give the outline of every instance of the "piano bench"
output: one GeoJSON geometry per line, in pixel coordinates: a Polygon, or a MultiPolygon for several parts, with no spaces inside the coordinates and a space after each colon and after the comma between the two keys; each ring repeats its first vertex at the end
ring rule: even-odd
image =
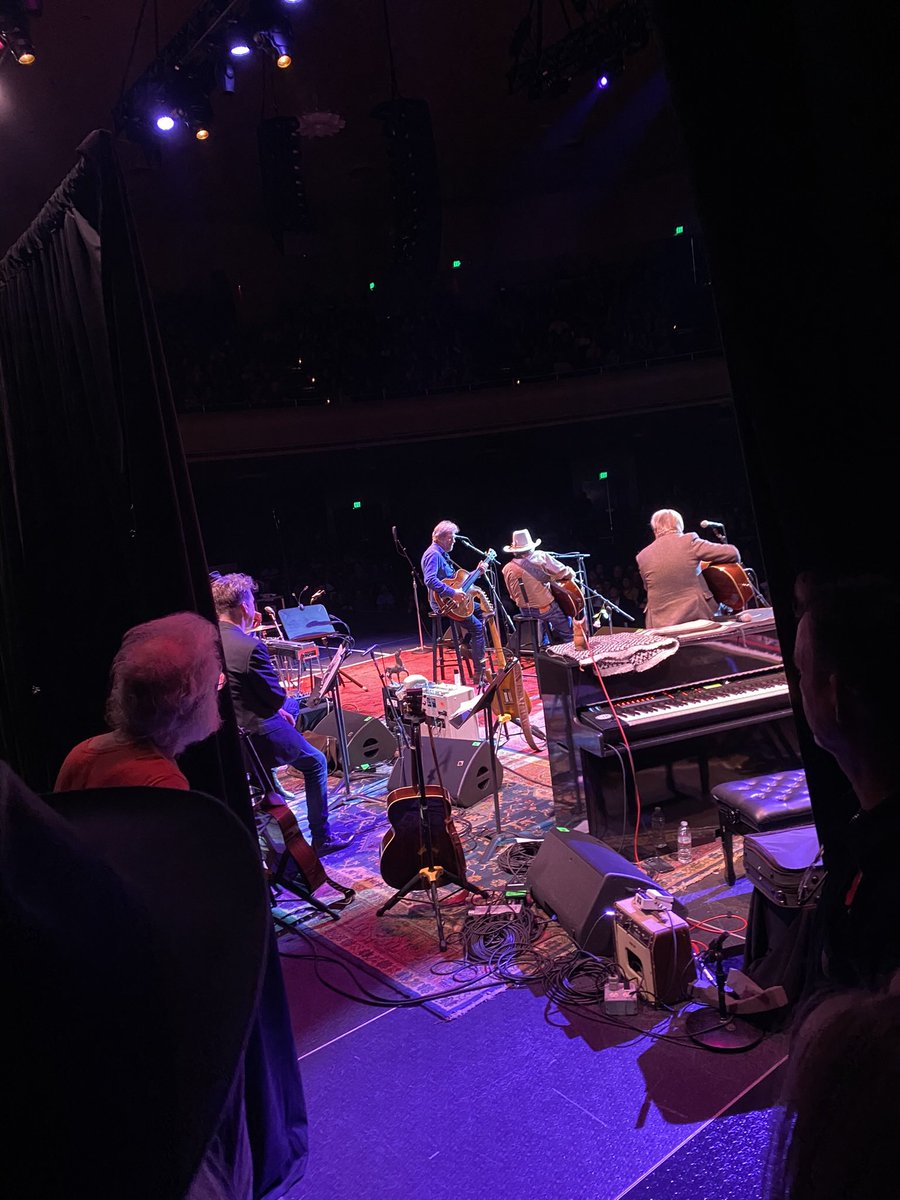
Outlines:
{"type": "Polygon", "coordinates": [[[726,879],[729,885],[734,885],[733,838],[735,834],[755,834],[809,823],[812,811],[804,770],[798,769],[720,783],[711,790],[718,808],[719,820],[718,834],[722,841],[726,879]]]}

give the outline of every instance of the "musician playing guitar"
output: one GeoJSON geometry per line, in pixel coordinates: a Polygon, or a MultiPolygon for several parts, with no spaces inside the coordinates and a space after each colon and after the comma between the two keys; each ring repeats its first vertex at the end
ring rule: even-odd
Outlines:
{"type": "Polygon", "coordinates": [[[539,618],[549,628],[552,640],[563,642],[571,641],[573,636],[572,621],[563,611],[552,589],[553,584],[571,583],[575,573],[549,554],[538,550],[542,539],[533,540],[527,528],[513,531],[511,544],[504,547],[504,551],[514,556],[503,568],[502,573],[508,592],[524,617],[539,618]]]}
{"type": "MultiPolygon", "coordinates": [[[[448,519],[438,522],[432,533],[432,542],[422,556],[421,565],[425,584],[428,589],[432,610],[436,613],[441,611],[439,600],[464,595],[445,581],[457,575],[457,568],[449,556],[454,546],[459,527],[448,519]]],[[[478,683],[483,682],[485,643],[483,622],[474,612],[459,623],[465,631],[463,638],[471,653],[474,676],[478,683]]]]}
{"type": "Polygon", "coordinates": [[[738,548],[732,544],[705,541],[696,532],[685,532],[683,517],[674,509],[661,509],[652,514],[650,524],[655,540],[637,554],[636,559],[647,593],[645,625],[648,629],[671,626],[697,620],[710,620],[717,614],[717,605],[702,569],[711,564],[737,564],[741,561],[738,548]]]}

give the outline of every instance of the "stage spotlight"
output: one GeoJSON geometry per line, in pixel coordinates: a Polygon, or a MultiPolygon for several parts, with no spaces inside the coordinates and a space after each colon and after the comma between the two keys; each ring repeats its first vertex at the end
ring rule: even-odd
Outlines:
{"type": "Polygon", "coordinates": [[[202,127],[195,130],[194,135],[196,140],[204,141],[208,139],[210,135],[208,129],[202,127]]]}
{"type": "Polygon", "coordinates": [[[162,114],[156,118],[156,126],[159,131],[167,133],[174,129],[176,122],[173,116],[169,114],[162,114]]]}
{"type": "Polygon", "coordinates": [[[601,74],[597,80],[597,88],[605,89],[609,84],[609,76],[605,74],[601,74]]]}
{"type": "Polygon", "coordinates": [[[254,42],[262,51],[270,56],[278,69],[288,69],[292,64],[292,58],[289,32],[284,28],[274,24],[269,27],[259,30],[254,37],[254,42]]]}
{"type": "Polygon", "coordinates": [[[20,65],[26,66],[31,65],[36,61],[35,49],[31,41],[28,16],[21,3],[0,3],[0,50],[7,49],[20,65]]]}
{"type": "Polygon", "coordinates": [[[242,58],[248,56],[252,53],[251,39],[244,33],[238,25],[234,24],[227,30],[227,46],[229,54],[234,58],[242,58]]]}

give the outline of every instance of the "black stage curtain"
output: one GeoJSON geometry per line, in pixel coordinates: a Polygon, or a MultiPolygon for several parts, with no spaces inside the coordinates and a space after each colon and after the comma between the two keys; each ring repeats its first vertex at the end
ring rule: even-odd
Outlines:
{"type": "MultiPolygon", "coordinates": [[[[193,610],[214,620],[206,562],[155,320],[125,190],[109,132],[92,133],[79,149],[79,160],[31,226],[0,263],[0,753],[37,792],[50,790],[63,757],[76,742],[102,731],[109,665],[127,627],[174,611],[193,610]]],[[[256,1170],[256,1197],[277,1193],[301,1174],[306,1152],[306,1121],[277,955],[270,954],[264,1001],[248,1052],[246,1097],[256,1170]]],[[[187,753],[183,764],[193,786],[224,799],[246,821],[252,824],[233,716],[218,736],[187,753]]]]}
{"type": "MultiPolygon", "coordinates": [[[[900,88],[894,53],[900,31],[900,5],[880,1],[857,13],[838,0],[784,0],[734,4],[713,0],[651,0],[694,180],[752,495],[782,643],[788,657],[796,634],[791,591],[798,571],[806,570],[898,572],[894,550],[896,359],[900,233],[900,161],[894,149],[900,88]]],[[[817,825],[827,841],[847,817],[846,784],[828,755],[814,747],[794,688],[794,703],[817,825]]],[[[878,613],[847,613],[847,620],[858,626],[860,654],[878,655],[879,638],[898,636],[897,631],[878,629],[878,613]]]]}

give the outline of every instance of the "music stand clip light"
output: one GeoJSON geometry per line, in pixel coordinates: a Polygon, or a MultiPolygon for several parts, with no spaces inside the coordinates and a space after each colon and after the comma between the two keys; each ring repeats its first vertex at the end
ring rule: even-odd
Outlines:
{"type": "Polygon", "coordinates": [[[279,609],[278,616],[287,639],[293,641],[308,640],[337,634],[337,632],[324,605],[312,604],[298,607],[279,609]]]}

